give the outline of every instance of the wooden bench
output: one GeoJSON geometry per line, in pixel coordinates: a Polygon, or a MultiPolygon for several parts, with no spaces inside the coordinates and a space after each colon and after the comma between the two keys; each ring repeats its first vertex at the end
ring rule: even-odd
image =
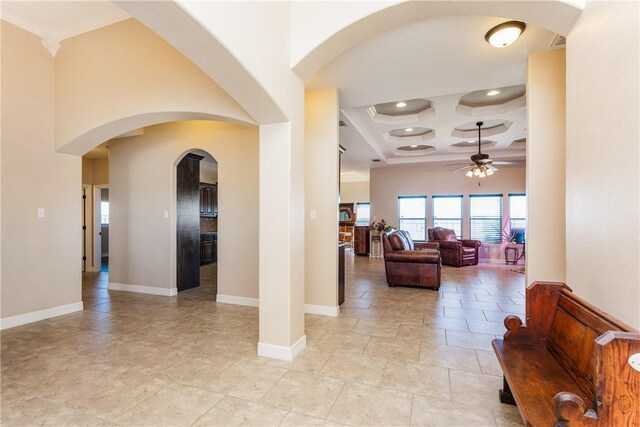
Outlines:
{"type": "Polygon", "coordinates": [[[504,387],[499,393],[500,402],[516,404],[526,425],[538,427],[627,426],[640,426],[640,371],[635,370],[628,361],[631,355],[640,353],[640,335],[631,327],[615,319],[576,296],[566,284],[536,282],[526,289],[526,327],[518,316],[508,316],[504,321],[507,331],[502,339],[494,339],[492,344],[504,374],[504,387]]]}

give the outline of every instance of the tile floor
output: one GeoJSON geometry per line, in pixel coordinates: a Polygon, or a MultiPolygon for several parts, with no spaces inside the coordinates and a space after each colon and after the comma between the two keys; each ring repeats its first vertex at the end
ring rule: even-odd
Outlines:
{"type": "Polygon", "coordinates": [[[216,304],[214,287],[202,286],[172,298],[106,290],[106,273],[88,274],[83,281],[85,311],[3,331],[1,337],[2,384],[1,419],[2,426],[54,425],[59,426],[220,426],[405,425],[438,426],[506,426],[523,424],[515,407],[499,404],[497,394],[502,382],[500,370],[489,344],[492,338],[503,333],[502,319],[509,313],[523,314],[524,276],[498,265],[443,269],[443,284],[439,292],[424,289],[390,288],[385,283],[383,261],[347,255],[347,298],[338,318],[306,315],[307,349],[291,363],[257,357],[258,315],[256,308],[216,304]]]}

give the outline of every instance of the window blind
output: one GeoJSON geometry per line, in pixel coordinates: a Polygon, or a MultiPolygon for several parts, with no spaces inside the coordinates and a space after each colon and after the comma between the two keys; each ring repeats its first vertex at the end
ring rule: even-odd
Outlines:
{"type": "Polygon", "coordinates": [[[404,230],[409,232],[413,240],[418,241],[426,241],[426,202],[427,196],[398,196],[399,222],[399,229],[404,230]]]}
{"type": "Polygon", "coordinates": [[[471,239],[478,239],[485,243],[501,243],[502,239],[502,199],[504,197],[500,194],[492,194],[490,195],[470,195],[470,235],[471,239]]]}
{"type": "Polygon", "coordinates": [[[433,201],[433,219],[434,227],[441,227],[451,229],[455,231],[456,235],[459,239],[463,239],[462,232],[462,205],[463,195],[434,195],[432,199],[433,201]]]}

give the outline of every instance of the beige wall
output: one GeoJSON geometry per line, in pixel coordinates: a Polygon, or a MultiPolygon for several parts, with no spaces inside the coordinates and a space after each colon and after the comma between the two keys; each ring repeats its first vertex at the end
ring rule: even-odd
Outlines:
{"type": "Polygon", "coordinates": [[[342,182],[340,186],[340,202],[345,203],[370,202],[370,181],[365,182],[342,182]]]}
{"type": "Polygon", "coordinates": [[[2,87],[1,174],[2,220],[1,299],[1,318],[81,302],[81,179],[81,158],[53,152],[54,60],[37,37],[3,21],[1,30],[2,44],[2,87]],[[37,208],[45,208],[45,218],[37,218],[37,208]]]}
{"type": "Polygon", "coordinates": [[[307,91],[305,95],[305,197],[306,213],[305,236],[305,304],[334,308],[338,306],[338,270],[337,266],[338,214],[338,118],[339,114],[338,93],[336,88],[307,91]]]}
{"type": "Polygon", "coordinates": [[[108,157],[97,159],[82,157],[82,184],[89,185],[108,185],[109,181],[109,164],[108,157]]]}
{"type": "MultiPolygon", "coordinates": [[[[466,239],[469,235],[469,223],[468,219],[469,205],[468,194],[503,194],[503,224],[507,224],[509,213],[508,193],[521,193],[525,191],[525,167],[499,166],[499,171],[490,177],[484,178],[480,180],[467,177],[463,171],[452,173],[446,168],[424,165],[375,168],[370,170],[371,220],[376,216],[376,220],[384,219],[389,224],[397,227],[399,223],[398,216],[398,196],[411,195],[427,195],[427,226],[431,227],[433,223],[433,208],[431,196],[436,195],[464,195],[463,202],[463,235],[466,239]]],[[[481,257],[496,259],[503,258],[503,252],[499,245],[483,245],[480,253],[481,257]]]]}
{"type": "Polygon", "coordinates": [[[640,132],[639,47],[639,2],[606,2],[588,1],[584,13],[567,39],[567,178],[566,193],[567,215],[567,283],[580,296],[636,328],[640,328],[640,253],[639,210],[640,178],[638,169],[640,132]]]}
{"type": "Polygon", "coordinates": [[[565,218],[565,141],[566,137],[565,114],[565,49],[533,53],[528,57],[527,98],[527,159],[529,167],[527,174],[528,214],[527,251],[527,284],[537,281],[557,281],[564,282],[566,278],[565,218]]]}
{"type": "Polygon", "coordinates": [[[224,91],[194,64],[161,38],[132,18],[106,27],[64,40],[56,58],[55,89],[55,149],[82,155],[102,142],[129,131],[157,123],[195,118],[212,119],[223,117],[245,123],[253,123],[251,117],[224,91]]]}
{"type": "Polygon", "coordinates": [[[218,162],[218,202],[220,215],[218,219],[218,294],[258,298],[258,133],[256,128],[205,121],[191,121],[165,124],[146,128],[143,136],[115,140],[110,145],[110,168],[111,172],[110,191],[110,282],[123,284],[165,288],[175,288],[175,166],[186,152],[193,149],[201,149],[211,154],[218,162]],[[164,218],[164,211],[169,211],[169,218],[164,218]]]}

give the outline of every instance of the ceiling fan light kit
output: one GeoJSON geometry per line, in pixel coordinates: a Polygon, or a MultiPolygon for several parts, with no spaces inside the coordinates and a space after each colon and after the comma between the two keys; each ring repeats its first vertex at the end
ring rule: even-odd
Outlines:
{"type": "Polygon", "coordinates": [[[471,156],[471,160],[475,163],[471,165],[471,169],[466,172],[466,176],[473,178],[473,177],[482,178],[493,175],[498,169],[492,166],[491,163],[494,161],[489,158],[489,155],[481,153],[481,128],[484,123],[480,121],[475,124],[478,128],[478,153],[471,156]]]}
{"type": "Polygon", "coordinates": [[[526,23],[519,21],[507,21],[492,28],[485,34],[485,40],[494,47],[499,48],[504,48],[514,43],[526,29],[526,23]]]}

